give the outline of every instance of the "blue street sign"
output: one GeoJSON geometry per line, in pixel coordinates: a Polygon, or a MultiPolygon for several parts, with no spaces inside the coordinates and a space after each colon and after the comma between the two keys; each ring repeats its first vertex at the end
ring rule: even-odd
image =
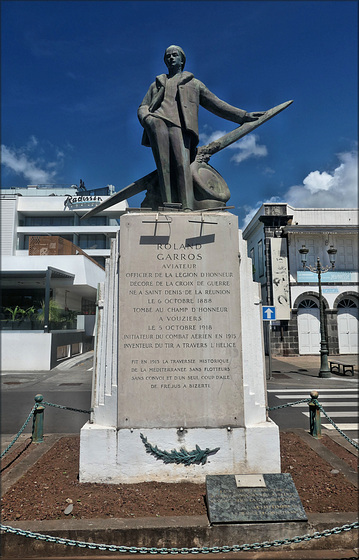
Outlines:
{"type": "Polygon", "coordinates": [[[265,321],[269,321],[276,320],[276,317],[275,306],[263,306],[262,309],[262,319],[265,321]]]}

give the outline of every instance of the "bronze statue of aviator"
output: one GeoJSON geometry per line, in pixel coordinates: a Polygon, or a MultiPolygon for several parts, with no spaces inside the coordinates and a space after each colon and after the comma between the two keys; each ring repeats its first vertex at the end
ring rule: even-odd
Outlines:
{"type": "Polygon", "coordinates": [[[226,183],[222,177],[208,162],[211,156],[247,134],[290,105],[292,100],[264,112],[255,112],[249,113],[242,109],[236,108],[221,100],[189,72],[184,71],[186,56],[180,47],[173,45],[166,49],[164,59],[169,73],[157,76],[145,96],[138,110],[138,117],[144,129],[142,144],[151,147],[156,164],[157,170],[136,181],[85,214],[84,219],[147,189],[147,193],[141,207],[156,210],[161,207],[177,207],[183,211],[204,210],[225,207],[230,197],[230,192],[226,183]],[[221,117],[241,125],[231,132],[205,146],[197,147],[199,139],[198,128],[198,111],[199,105],[221,117]]]}

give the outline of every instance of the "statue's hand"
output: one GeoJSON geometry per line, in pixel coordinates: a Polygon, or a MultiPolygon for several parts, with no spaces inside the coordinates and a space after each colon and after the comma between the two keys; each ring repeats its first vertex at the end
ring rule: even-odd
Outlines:
{"type": "Polygon", "coordinates": [[[256,120],[265,114],[265,111],[261,112],[252,112],[246,113],[245,117],[244,118],[244,122],[251,122],[256,120]]]}

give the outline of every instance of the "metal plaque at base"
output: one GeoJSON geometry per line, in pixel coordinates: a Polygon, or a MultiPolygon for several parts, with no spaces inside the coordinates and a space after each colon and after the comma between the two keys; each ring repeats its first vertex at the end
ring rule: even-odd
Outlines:
{"type": "Polygon", "coordinates": [[[266,484],[263,475],[251,474],[247,474],[245,475],[235,475],[236,486],[239,488],[248,487],[266,487],[266,484]]]}
{"type": "Polygon", "coordinates": [[[246,486],[238,487],[235,475],[207,475],[206,480],[206,495],[209,519],[211,524],[222,523],[280,522],[289,521],[307,521],[307,517],[290,474],[284,473],[280,474],[262,474],[266,486],[250,487],[246,486]]]}

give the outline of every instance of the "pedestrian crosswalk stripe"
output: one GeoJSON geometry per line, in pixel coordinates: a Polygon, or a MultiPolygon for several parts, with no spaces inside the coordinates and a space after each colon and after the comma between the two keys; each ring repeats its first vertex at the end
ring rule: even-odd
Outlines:
{"type": "MultiPolygon", "coordinates": [[[[322,396],[326,399],[332,398],[330,399],[347,398],[351,398],[357,395],[352,393],[350,394],[337,396],[335,395],[324,395],[322,396]]],[[[275,396],[279,399],[293,399],[295,395],[287,394],[284,394],[275,396]]],[[[296,393],[295,398],[309,398],[311,397],[307,395],[309,394],[302,393],[304,394],[297,394],[296,393]]],[[[321,400],[321,393],[319,393],[318,401],[319,400],[321,400]]]]}
{"type": "MultiPolygon", "coordinates": [[[[358,416],[358,412],[349,410],[350,411],[335,411],[331,412],[329,416],[333,419],[339,417],[353,417],[357,418],[358,416]]],[[[304,410],[302,413],[302,414],[308,417],[309,417],[310,414],[309,411],[305,412],[304,410]]],[[[322,417],[325,417],[323,414],[322,417]]]]}
{"type": "MultiPolygon", "coordinates": [[[[359,428],[359,424],[357,423],[339,423],[341,424],[337,424],[337,426],[340,430],[345,431],[355,430],[356,432],[359,428]]],[[[332,430],[337,429],[331,424],[322,424],[322,427],[325,428],[332,430]]]]}
{"type": "Polygon", "coordinates": [[[327,378],[327,379],[329,382],[334,381],[344,381],[347,383],[353,383],[357,384],[358,382],[358,380],[357,379],[349,378],[346,376],[344,377],[339,377],[341,378],[333,377],[327,378]]]}
{"type": "MultiPolygon", "coordinates": [[[[357,401],[345,401],[337,402],[323,401],[319,400],[319,403],[326,409],[327,407],[331,408],[335,407],[339,408],[344,407],[356,407],[356,409],[358,405],[357,401]]],[[[291,405],[294,407],[308,407],[308,403],[298,403],[300,404],[291,405]]]]}
{"type": "MultiPolygon", "coordinates": [[[[351,393],[356,392],[355,389],[311,389],[317,391],[321,393],[351,393]]],[[[268,393],[303,393],[303,387],[300,389],[268,389],[268,393]]],[[[308,388],[308,392],[310,392],[309,390],[308,388]]]]}
{"type": "MultiPolygon", "coordinates": [[[[346,432],[346,431],[355,432],[359,430],[358,417],[358,400],[352,400],[357,399],[358,391],[356,387],[344,389],[322,389],[318,390],[319,395],[318,400],[327,414],[341,431],[346,432]],[[338,423],[342,418],[344,422],[338,423]],[[353,419],[352,423],[349,421],[353,419]]],[[[272,396],[289,404],[290,402],[310,398],[310,391],[304,392],[307,390],[302,388],[270,389],[268,391],[272,396]]],[[[308,405],[309,401],[291,405],[294,408],[301,408],[300,413],[307,417],[310,416],[308,405]]],[[[335,430],[334,426],[328,423],[322,424],[322,427],[331,430],[335,430]]],[[[321,411],[321,422],[327,422],[326,416],[321,411]]],[[[357,442],[357,438],[352,440],[357,442]]]]}

